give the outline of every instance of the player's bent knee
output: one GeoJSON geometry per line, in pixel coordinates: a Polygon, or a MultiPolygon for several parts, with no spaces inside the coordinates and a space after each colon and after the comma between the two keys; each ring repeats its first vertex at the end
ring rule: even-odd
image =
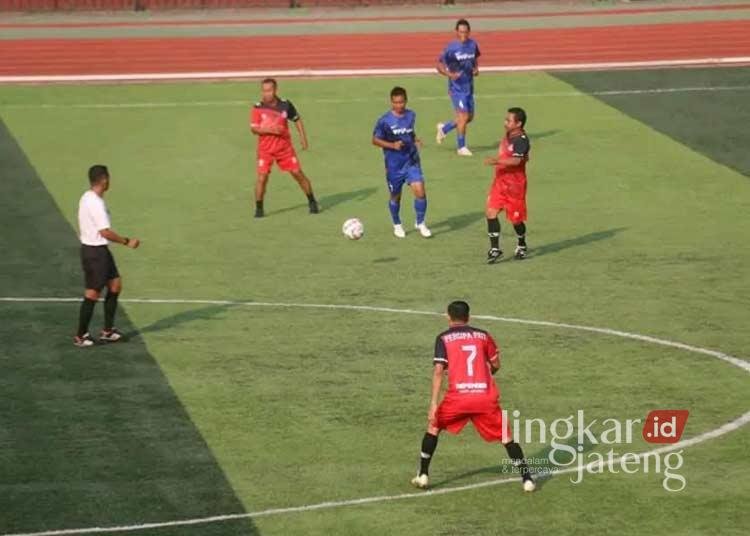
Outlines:
{"type": "Polygon", "coordinates": [[[93,300],[98,300],[100,296],[100,292],[98,290],[92,289],[85,289],[84,296],[86,299],[93,300]]]}
{"type": "Polygon", "coordinates": [[[113,293],[117,293],[119,294],[122,290],[122,280],[121,278],[117,278],[108,282],[108,290],[113,293]]]}

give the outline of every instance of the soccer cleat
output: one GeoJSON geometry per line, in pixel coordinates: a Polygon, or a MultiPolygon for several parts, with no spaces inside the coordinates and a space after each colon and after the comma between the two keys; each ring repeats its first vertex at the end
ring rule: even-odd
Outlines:
{"type": "Polygon", "coordinates": [[[420,489],[427,489],[429,485],[429,478],[427,474],[418,475],[411,480],[411,484],[416,487],[420,489]]]}
{"type": "Polygon", "coordinates": [[[319,205],[318,205],[317,201],[310,201],[309,204],[309,213],[312,214],[318,214],[320,211],[319,205]]]}
{"type": "Polygon", "coordinates": [[[436,141],[438,144],[442,144],[442,143],[446,137],[446,135],[443,130],[444,126],[445,126],[444,123],[437,123],[436,127],[437,131],[436,136],[436,141]]]}
{"type": "Polygon", "coordinates": [[[457,150],[457,154],[460,156],[473,156],[473,153],[466,147],[461,147],[461,148],[457,150]]]}
{"type": "Polygon", "coordinates": [[[402,225],[400,224],[395,224],[393,227],[393,234],[398,238],[404,238],[406,237],[406,233],[402,225]]]}
{"type": "Polygon", "coordinates": [[[487,264],[494,264],[498,262],[502,258],[503,252],[499,249],[495,248],[491,248],[487,254],[487,264]]]}
{"type": "Polygon", "coordinates": [[[515,249],[514,258],[520,260],[522,260],[526,258],[527,254],[527,246],[523,245],[525,246],[518,245],[515,249]]]}
{"type": "Polygon", "coordinates": [[[94,345],[94,342],[89,333],[86,333],[82,336],[74,336],[74,345],[81,348],[89,347],[94,345]]]}
{"type": "Polygon", "coordinates": [[[535,483],[533,479],[529,477],[529,478],[523,480],[523,491],[529,493],[535,491],[536,487],[535,483]]]}
{"type": "Polygon", "coordinates": [[[254,217],[257,218],[263,218],[264,216],[264,212],[263,208],[256,208],[254,217]]]}
{"type": "Polygon", "coordinates": [[[432,237],[432,233],[425,223],[424,222],[420,224],[416,224],[415,227],[420,233],[422,237],[427,238],[428,238],[432,237]]]}
{"type": "Polygon", "coordinates": [[[102,330],[100,334],[99,341],[103,343],[112,343],[120,341],[122,339],[122,335],[117,328],[113,328],[109,330],[102,330]]]}

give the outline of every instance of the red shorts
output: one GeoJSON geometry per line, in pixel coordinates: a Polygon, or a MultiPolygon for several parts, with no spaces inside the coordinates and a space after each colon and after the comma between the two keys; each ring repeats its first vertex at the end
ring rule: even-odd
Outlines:
{"type": "Polygon", "coordinates": [[[446,397],[438,408],[436,418],[436,427],[441,430],[445,430],[453,434],[458,434],[470,420],[482,438],[488,442],[502,441],[506,443],[512,440],[511,430],[503,416],[502,409],[495,400],[480,399],[476,400],[446,397]]]}
{"type": "Polygon", "coordinates": [[[527,217],[526,196],[526,183],[513,183],[499,180],[495,180],[490,190],[487,200],[487,208],[491,208],[500,211],[505,210],[507,219],[513,224],[517,224],[526,221],[527,217]]]}
{"type": "Polygon", "coordinates": [[[257,159],[257,174],[266,174],[270,173],[272,165],[275,161],[280,170],[287,172],[295,172],[300,170],[300,164],[293,146],[289,145],[273,152],[258,152],[257,159]]]}

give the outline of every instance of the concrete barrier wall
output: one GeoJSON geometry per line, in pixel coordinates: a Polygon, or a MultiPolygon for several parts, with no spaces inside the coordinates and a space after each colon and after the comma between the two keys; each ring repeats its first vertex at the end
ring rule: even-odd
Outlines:
{"type": "MultiPolygon", "coordinates": [[[[385,5],[428,4],[437,5],[441,4],[470,3],[453,0],[0,0],[0,12],[5,11],[29,12],[38,11],[99,11],[205,9],[236,8],[253,8],[257,7],[278,8],[325,6],[372,6],[385,5]]],[[[474,0],[475,4],[482,0],[474,0]]]]}

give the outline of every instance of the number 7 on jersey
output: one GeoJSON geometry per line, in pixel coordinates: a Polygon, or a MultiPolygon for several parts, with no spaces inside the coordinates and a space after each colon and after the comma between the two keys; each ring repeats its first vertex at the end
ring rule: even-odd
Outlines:
{"type": "Polygon", "coordinates": [[[474,370],[473,363],[476,358],[477,354],[477,349],[476,345],[461,345],[461,350],[467,353],[467,358],[466,362],[467,366],[467,374],[470,378],[474,376],[474,370]]]}

